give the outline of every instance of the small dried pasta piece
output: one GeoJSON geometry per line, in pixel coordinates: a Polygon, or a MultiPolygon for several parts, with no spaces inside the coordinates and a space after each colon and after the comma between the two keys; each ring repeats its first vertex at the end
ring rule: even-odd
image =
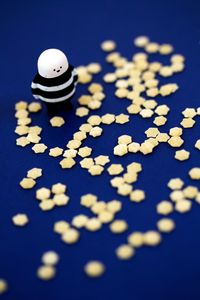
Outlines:
{"type": "Polygon", "coordinates": [[[116,254],[119,259],[123,260],[127,260],[133,257],[135,253],[135,251],[133,247],[129,245],[125,244],[123,244],[119,246],[116,250],[116,254]]]}
{"type": "Polygon", "coordinates": [[[25,101],[22,100],[20,101],[15,104],[15,110],[18,111],[18,110],[27,109],[28,105],[29,104],[25,101]]]}
{"type": "Polygon", "coordinates": [[[128,149],[126,144],[120,144],[114,147],[114,151],[113,151],[115,155],[119,156],[123,156],[128,153],[128,149]]]}
{"type": "Polygon", "coordinates": [[[175,190],[170,193],[170,198],[173,202],[177,202],[183,200],[184,198],[184,196],[183,191],[179,190],[175,190]]]}
{"type": "Polygon", "coordinates": [[[126,221],[124,220],[116,220],[112,222],[109,227],[112,233],[116,233],[117,234],[125,232],[128,228],[128,225],[126,221]]]}
{"type": "Polygon", "coordinates": [[[184,62],[185,61],[185,57],[183,55],[179,54],[173,54],[170,59],[170,61],[174,63],[177,62],[184,62]]]}
{"type": "Polygon", "coordinates": [[[159,143],[162,142],[167,142],[170,138],[170,136],[166,133],[159,133],[156,138],[156,139],[159,143]]]}
{"type": "Polygon", "coordinates": [[[76,131],[73,135],[73,139],[76,140],[82,141],[82,140],[86,139],[87,136],[85,132],[79,131],[77,133],[76,131]]]}
{"type": "Polygon", "coordinates": [[[158,128],[155,127],[152,127],[148,128],[145,132],[146,136],[149,137],[155,137],[160,133],[158,129],[158,128]]]}
{"type": "Polygon", "coordinates": [[[28,118],[22,118],[18,119],[17,124],[20,125],[29,125],[32,121],[32,119],[27,117],[28,118]]]}
{"type": "Polygon", "coordinates": [[[80,234],[79,231],[73,228],[69,228],[61,237],[62,241],[67,244],[73,244],[77,242],[78,242],[79,238],[80,238],[80,234]]]}
{"type": "Polygon", "coordinates": [[[37,275],[39,279],[40,278],[42,280],[46,280],[44,281],[50,280],[55,277],[56,271],[55,267],[48,265],[42,265],[44,266],[40,266],[37,271],[37,275]]]}
{"type": "Polygon", "coordinates": [[[53,209],[55,206],[55,204],[53,200],[49,199],[46,200],[41,202],[40,202],[39,206],[41,209],[41,210],[45,211],[49,211],[53,209]]]}
{"type": "Polygon", "coordinates": [[[161,67],[161,69],[159,70],[159,74],[164,77],[169,77],[173,75],[173,71],[171,67],[172,66],[165,66],[161,67]]]}
{"type": "Polygon", "coordinates": [[[119,114],[121,115],[117,115],[116,118],[115,122],[119,124],[124,124],[128,122],[129,122],[129,116],[124,114],[119,114]]]}
{"type": "Polygon", "coordinates": [[[34,113],[35,113],[41,110],[42,108],[41,104],[38,102],[31,102],[28,106],[28,108],[29,112],[34,113]]]}
{"type": "Polygon", "coordinates": [[[59,255],[54,251],[49,251],[45,252],[42,256],[41,260],[43,264],[52,266],[57,264],[59,260],[59,255]]]}
{"type": "Polygon", "coordinates": [[[168,183],[168,187],[173,190],[180,189],[183,187],[184,183],[180,178],[172,178],[168,183]]]}
{"type": "Polygon", "coordinates": [[[173,212],[173,206],[171,202],[164,200],[162,201],[161,202],[157,204],[156,209],[158,214],[167,215],[173,212]]]}
{"type": "Polygon", "coordinates": [[[128,135],[121,135],[123,136],[119,136],[118,139],[118,144],[126,144],[127,145],[131,143],[132,141],[132,137],[128,135]]]}
{"type": "Polygon", "coordinates": [[[143,109],[140,111],[140,115],[144,118],[148,118],[152,117],[153,113],[154,114],[153,110],[149,109],[145,109],[147,108],[143,109]]]}
{"type": "Polygon", "coordinates": [[[90,63],[87,67],[87,71],[92,74],[98,74],[101,70],[101,65],[98,63],[90,63]]]}
{"type": "Polygon", "coordinates": [[[159,46],[159,53],[162,55],[167,55],[173,52],[173,46],[169,44],[163,44],[159,46]]]}
{"type": "Polygon", "coordinates": [[[97,83],[94,83],[94,82],[90,84],[88,88],[88,91],[92,94],[94,94],[98,92],[103,92],[103,86],[101,84],[97,83]]]}
{"type": "Polygon", "coordinates": [[[157,227],[159,231],[164,233],[168,233],[174,230],[175,228],[175,223],[172,219],[166,218],[162,218],[164,219],[160,219],[157,223],[157,227]]]}
{"type": "Polygon", "coordinates": [[[186,118],[194,118],[192,117],[196,116],[196,110],[193,108],[187,108],[183,111],[182,112],[183,116],[186,118]]]}
{"type": "Polygon", "coordinates": [[[148,246],[156,246],[160,243],[162,239],[160,233],[156,231],[150,230],[151,231],[147,231],[146,234],[145,232],[143,236],[144,240],[144,244],[148,246]]]}
{"type": "Polygon", "coordinates": [[[106,202],[103,201],[99,201],[97,202],[91,207],[91,211],[95,214],[99,214],[103,211],[105,211],[107,206],[106,207],[106,202]]]}
{"type": "Polygon", "coordinates": [[[191,210],[192,202],[188,200],[184,199],[181,200],[176,202],[175,206],[175,210],[179,212],[180,213],[185,213],[191,210]]]}
{"type": "Polygon", "coordinates": [[[29,221],[28,216],[25,214],[18,214],[12,217],[12,221],[14,225],[19,226],[21,227],[26,225],[29,221]]]}
{"type": "Polygon", "coordinates": [[[77,154],[78,151],[74,149],[68,149],[64,151],[63,156],[63,157],[70,158],[75,158],[77,154]]]}
{"type": "Polygon", "coordinates": [[[32,150],[35,151],[33,152],[37,154],[40,153],[44,153],[47,148],[47,146],[46,145],[42,143],[37,143],[39,144],[35,144],[32,148],[32,150]]]}
{"type": "Polygon", "coordinates": [[[28,137],[22,137],[24,136],[17,138],[16,141],[16,145],[19,146],[24,147],[28,145],[29,143],[30,145],[30,141],[26,138],[28,137]]]}
{"type": "Polygon", "coordinates": [[[195,122],[196,121],[191,118],[183,118],[183,119],[180,124],[182,124],[180,125],[184,128],[192,128],[194,126],[195,122]]]}
{"type": "Polygon", "coordinates": [[[111,124],[115,121],[115,115],[114,114],[110,114],[108,113],[104,115],[101,117],[101,122],[104,124],[110,125],[111,124]]]}
{"type": "Polygon", "coordinates": [[[76,163],[74,159],[69,157],[70,158],[65,158],[62,160],[61,160],[59,164],[60,164],[63,169],[68,169],[73,167],[76,163]]]}
{"type": "Polygon", "coordinates": [[[68,222],[61,220],[62,221],[58,221],[54,223],[54,229],[53,227],[54,232],[59,233],[57,234],[62,234],[66,232],[70,227],[70,224],[68,222]]]}
{"type": "Polygon", "coordinates": [[[31,142],[31,143],[35,143],[35,144],[39,143],[39,142],[41,139],[41,137],[34,133],[29,133],[27,136],[27,140],[31,142]]]}
{"type": "Polygon", "coordinates": [[[0,279],[0,295],[4,293],[8,290],[8,285],[6,280],[1,278],[0,279]]]}
{"type": "Polygon", "coordinates": [[[98,165],[104,166],[109,162],[110,162],[109,156],[101,155],[97,156],[99,157],[94,158],[95,163],[98,165]]]}
{"type": "Polygon", "coordinates": [[[161,86],[160,91],[159,89],[159,93],[163,96],[168,96],[173,93],[176,92],[177,88],[178,90],[178,85],[173,83],[172,84],[168,84],[161,86]]]}
{"type": "Polygon", "coordinates": [[[76,149],[80,147],[81,145],[81,141],[77,140],[70,140],[67,144],[66,146],[70,149],[76,149]]]}
{"type": "Polygon", "coordinates": [[[135,248],[139,248],[139,247],[143,246],[144,242],[144,240],[143,233],[135,231],[136,232],[131,233],[128,237],[128,244],[135,248]]]}
{"type": "Polygon", "coordinates": [[[142,109],[141,106],[135,104],[131,104],[131,105],[127,107],[127,110],[129,114],[136,114],[140,113],[142,109]]]}
{"type": "Polygon", "coordinates": [[[97,196],[93,194],[85,194],[87,195],[83,195],[81,198],[81,205],[86,207],[88,208],[94,205],[97,201],[97,196]]]}
{"type": "Polygon", "coordinates": [[[52,127],[59,127],[63,126],[65,122],[63,118],[61,117],[56,116],[52,118],[51,117],[50,122],[52,127]]]}
{"type": "Polygon", "coordinates": [[[155,53],[159,51],[159,44],[154,42],[150,42],[148,43],[147,43],[145,47],[145,51],[149,53],[155,53]]]}
{"type": "Polygon", "coordinates": [[[80,164],[82,168],[86,169],[90,169],[90,166],[91,168],[94,164],[94,162],[93,158],[84,158],[84,159],[80,161],[80,164]]]}
{"type": "Polygon", "coordinates": [[[116,200],[112,200],[108,202],[107,205],[107,210],[115,214],[115,213],[119,212],[122,208],[122,203],[120,201],[116,200]]]}
{"type": "Polygon", "coordinates": [[[99,277],[102,276],[105,271],[105,267],[103,263],[99,261],[90,261],[84,266],[84,270],[87,276],[97,278],[95,277],[99,277]]]}
{"type": "Polygon", "coordinates": [[[23,110],[19,110],[15,113],[15,117],[19,119],[23,119],[28,117],[29,114],[27,110],[25,110],[21,109],[23,110]]]}
{"type": "Polygon", "coordinates": [[[104,168],[102,166],[98,165],[92,165],[88,170],[89,173],[93,176],[101,175],[104,170],[104,168]]]}
{"type": "MultiPolygon", "coordinates": [[[[93,100],[88,104],[88,108],[92,110],[96,110],[99,109],[102,105],[101,101],[97,100],[93,100]]],[[[94,96],[96,95],[95,93],[94,96]]]]}
{"type": "Polygon", "coordinates": [[[30,127],[29,128],[29,133],[33,133],[37,135],[38,135],[42,132],[42,128],[39,126],[32,126],[30,127]]]}
{"type": "Polygon", "coordinates": [[[80,107],[76,109],[75,115],[79,117],[83,117],[88,115],[89,113],[89,109],[85,107],[80,107]]]}
{"type": "Polygon", "coordinates": [[[42,169],[40,168],[33,168],[29,170],[28,169],[27,176],[29,178],[35,179],[42,176],[42,169]]]}
{"type": "Polygon", "coordinates": [[[112,187],[118,187],[125,182],[123,177],[118,177],[120,176],[116,177],[115,176],[112,180],[111,178],[110,184],[111,182],[112,187]]]}
{"type": "Polygon", "coordinates": [[[189,199],[193,199],[197,196],[198,192],[198,188],[194,186],[188,186],[184,188],[183,193],[185,197],[189,199]]]}
{"type": "MultiPolygon", "coordinates": [[[[93,115],[91,116],[87,119],[87,121],[88,123],[93,126],[98,126],[101,122],[101,117],[97,115],[93,115]]],[[[91,127],[90,130],[88,132],[92,129],[91,127]]]]}
{"type": "Polygon", "coordinates": [[[178,161],[183,161],[189,159],[190,155],[190,152],[183,149],[181,150],[176,151],[175,155],[175,159],[180,160],[178,161]]]}
{"type": "Polygon", "coordinates": [[[166,121],[167,123],[167,118],[166,118],[163,116],[158,116],[157,118],[156,116],[153,122],[155,125],[160,126],[165,125],[166,121]]]}
{"type": "Polygon", "coordinates": [[[167,105],[160,105],[156,107],[155,112],[157,114],[160,116],[164,116],[167,115],[170,109],[167,105]]]}
{"type": "Polygon", "coordinates": [[[140,152],[144,154],[145,155],[146,155],[153,152],[154,145],[150,142],[146,141],[144,142],[140,145],[140,152]]]}
{"type": "Polygon", "coordinates": [[[66,188],[67,188],[65,184],[59,183],[55,183],[57,184],[53,184],[51,189],[52,193],[57,195],[62,194],[66,192],[66,188]]]}
{"type": "Polygon", "coordinates": [[[53,198],[53,203],[54,201],[55,205],[59,206],[63,206],[68,204],[69,200],[69,197],[67,195],[63,194],[56,194],[53,198]]]}
{"type": "Polygon", "coordinates": [[[92,148],[85,146],[86,147],[79,148],[78,155],[82,157],[83,158],[90,156],[92,152],[92,148]]]}
{"type": "Polygon", "coordinates": [[[181,137],[177,136],[173,136],[168,140],[168,144],[172,147],[181,147],[181,146],[184,142],[184,141],[181,137]]]}
{"type": "Polygon", "coordinates": [[[36,184],[36,181],[34,179],[30,178],[23,178],[20,182],[20,186],[24,189],[29,189],[33,188],[36,184]]]}
{"type": "Polygon", "coordinates": [[[195,144],[195,149],[196,147],[199,151],[200,149],[200,139],[198,139],[195,144]]]}
{"type": "Polygon", "coordinates": [[[20,125],[15,128],[15,133],[21,136],[22,135],[24,135],[28,133],[29,131],[29,127],[24,125],[20,125]]]}
{"type": "Polygon", "coordinates": [[[103,80],[107,83],[111,83],[115,82],[117,78],[115,73],[108,73],[103,76],[103,80]]]}
{"type": "Polygon", "coordinates": [[[190,168],[189,174],[190,178],[194,180],[200,180],[200,168],[199,167],[195,167],[191,169],[190,168]]]}
{"type": "Polygon", "coordinates": [[[117,175],[121,173],[124,169],[121,164],[111,164],[109,168],[107,170],[110,175],[117,175]]]}
{"type": "Polygon", "coordinates": [[[174,128],[170,128],[169,134],[171,135],[169,136],[181,136],[183,132],[183,129],[180,127],[172,127],[174,128]]]}
{"type": "Polygon", "coordinates": [[[135,153],[137,153],[140,149],[140,144],[138,143],[134,142],[128,145],[128,152],[135,153]]]}
{"type": "Polygon", "coordinates": [[[97,137],[102,135],[103,129],[101,127],[97,126],[94,127],[90,130],[89,135],[93,137],[97,137]]]}
{"type": "Polygon", "coordinates": [[[43,201],[43,200],[47,200],[50,196],[51,192],[50,189],[44,187],[39,189],[36,191],[36,199],[43,201]]]}
{"type": "Polygon", "coordinates": [[[93,218],[88,219],[85,225],[85,228],[90,231],[93,232],[100,230],[102,226],[102,224],[98,218],[97,217],[93,217],[93,218]]]}
{"type": "Polygon", "coordinates": [[[77,216],[73,217],[72,221],[72,225],[77,228],[81,228],[85,227],[86,221],[87,223],[88,217],[85,215],[81,214],[79,215],[75,215],[77,216]]]}
{"type": "Polygon", "coordinates": [[[145,36],[138,36],[138,37],[134,39],[134,44],[135,46],[143,48],[144,47],[149,43],[149,38],[145,36]]]}
{"type": "Polygon", "coordinates": [[[140,202],[144,200],[145,198],[145,192],[143,190],[135,189],[137,190],[133,190],[130,194],[130,200],[134,202],[140,202]]]}
{"type": "Polygon", "coordinates": [[[125,196],[126,196],[130,194],[132,190],[132,186],[130,184],[124,183],[122,184],[118,187],[117,193],[120,195],[125,196]]]}
{"type": "Polygon", "coordinates": [[[118,88],[115,93],[115,96],[119,98],[126,98],[128,94],[129,90],[128,92],[128,89],[124,88],[118,88]]]}
{"type": "Polygon", "coordinates": [[[104,224],[109,223],[113,220],[114,216],[115,215],[111,212],[106,210],[101,211],[98,215],[98,219],[99,217],[100,222],[104,224]]]}
{"type": "Polygon", "coordinates": [[[156,97],[159,93],[159,91],[157,87],[153,88],[151,88],[146,91],[147,96],[152,97],[156,97]]]}
{"type": "Polygon", "coordinates": [[[53,157],[57,157],[61,155],[62,155],[63,151],[63,149],[59,147],[53,147],[55,148],[51,148],[49,152],[49,155],[53,157]]]}
{"type": "Polygon", "coordinates": [[[107,40],[101,43],[101,49],[106,52],[108,52],[113,51],[116,47],[116,43],[114,41],[110,40],[107,40]]]}

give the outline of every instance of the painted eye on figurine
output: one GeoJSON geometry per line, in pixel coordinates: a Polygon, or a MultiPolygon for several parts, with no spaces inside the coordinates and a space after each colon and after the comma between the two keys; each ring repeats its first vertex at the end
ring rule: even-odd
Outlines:
{"type": "Polygon", "coordinates": [[[56,71],[54,68],[53,71],[56,71]]]}
{"type": "Polygon", "coordinates": [[[62,69],[62,66],[60,66],[60,69],[62,69]]]}

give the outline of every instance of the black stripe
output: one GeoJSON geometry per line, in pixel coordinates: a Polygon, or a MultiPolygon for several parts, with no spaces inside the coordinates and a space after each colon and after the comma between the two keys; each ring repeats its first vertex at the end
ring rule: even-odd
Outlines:
{"type": "Polygon", "coordinates": [[[72,82],[71,85],[70,84],[67,88],[57,91],[44,91],[38,88],[32,88],[32,94],[35,95],[41,96],[45,98],[52,99],[60,98],[61,97],[66,96],[71,93],[74,88],[74,82],[72,82]]]}
{"type": "Polygon", "coordinates": [[[69,66],[66,72],[59,76],[52,78],[48,78],[42,77],[38,72],[36,75],[33,80],[33,83],[37,84],[37,83],[47,87],[51,87],[60,85],[66,82],[71,78],[74,67],[70,65],[69,66]]]}
{"type": "Polygon", "coordinates": [[[74,75],[74,82],[77,82],[78,80],[78,75],[76,75],[78,74],[74,75]]]}

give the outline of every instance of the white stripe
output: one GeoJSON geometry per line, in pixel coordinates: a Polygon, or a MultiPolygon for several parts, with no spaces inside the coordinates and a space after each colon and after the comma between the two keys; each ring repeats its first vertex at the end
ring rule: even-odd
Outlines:
{"type": "Polygon", "coordinates": [[[75,88],[71,91],[73,92],[71,92],[67,95],[59,98],[53,99],[46,98],[39,95],[34,95],[34,97],[37,97],[41,100],[45,102],[51,103],[55,103],[64,101],[71,97],[74,93],[75,92],[75,88]]]}

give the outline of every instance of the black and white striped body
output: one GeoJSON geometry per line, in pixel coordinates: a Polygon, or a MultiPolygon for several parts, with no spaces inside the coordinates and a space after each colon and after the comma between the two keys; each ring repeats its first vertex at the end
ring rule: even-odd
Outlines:
{"type": "Polygon", "coordinates": [[[31,85],[32,92],[33,96],[37,99],[39,99],[47,103],[59,103],[65,101],[69,99],[74,95],[78,78],[76,70],[70,65],[69,66],[66,72],[59,76],[51,78],[47,78],[43,77],[38,73],[36,75],[31,85]]]}

